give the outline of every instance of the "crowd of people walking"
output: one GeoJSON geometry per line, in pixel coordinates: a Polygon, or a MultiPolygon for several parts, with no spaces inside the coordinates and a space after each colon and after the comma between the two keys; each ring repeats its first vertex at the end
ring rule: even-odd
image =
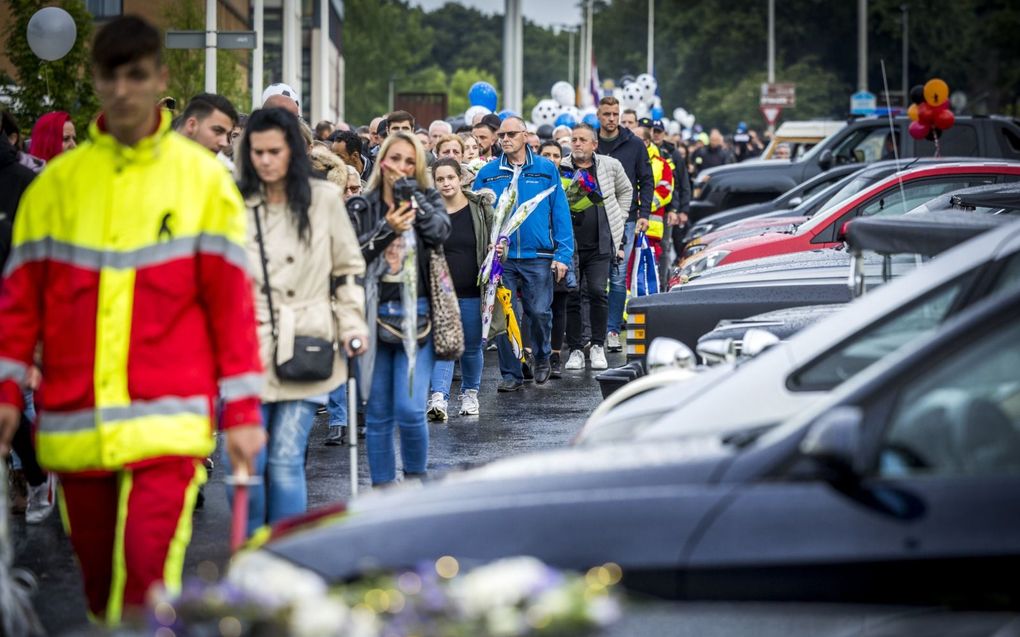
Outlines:
{"type": "MultiPolygon", "coordinates": [[[[22,508],[30,525],[44,521],[60,498],[65,525],[81,565],[92,616],[114,623],[156,582],[178,587],[192,510],[200,503],[218,428],[223,434],[224,471],[262,478],[250,491],[248,532],[306,510],[305,456],[316,411],[328,412],[330,445],[342,443],[348,423],[346,377],[357,360],[371,482],[379,489],[428,471],[429,421],[479,417],[481,391],[515,392],[586,368],[607,369],[606,351],[619,351],[634,248],[639,238],[671,258],[665,238],[681,236],[691,196],[691,175],[737,159],[717,131],[697,134],[688,145],[667,139],[661,122],[638,118],[610,96],[598,103],[599,126],[558,127],[546,138],[518,116],[484,115],[456,130],[443,120],[421,127],[412,114],[396,110],[355,129],[343,122],[304,123],[297,92],[275,83],[262,94],[263,107],[245,116],[220,94],[197,94],[176,114],[164,107],[167,78],[158,30],[140,18],[127,16],[105,23],[93,45],[94,80],[102,107],[81,144],[69,113],[46,113],[23,140],[20,124],[4,111],[0,151],[0,255],[4,262],[0,311],[0,456],[13,449],[15,466],[27,482],[22,508]],[[496,348],[500,380],[494,388],[482,385],[486,346],[496,348]],[[459,393],[452,409],[454,378],[460,373],[459,393]]],[[[750,140],[739,149],[743,159],[762,149],[750,140]]]]}

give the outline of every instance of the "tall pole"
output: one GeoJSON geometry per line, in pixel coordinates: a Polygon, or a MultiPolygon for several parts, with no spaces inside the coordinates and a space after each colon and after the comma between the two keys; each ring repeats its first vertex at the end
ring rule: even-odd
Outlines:
{"type": "Polygon", "coordinates": [[[577,102],[579,106],[584,106],[583,92],[586,86],[585,73],[585,66],[584,62],[587,43],[587,24],[586,17],[582,11],[582,19],[580,25],[578,44],[578,52],[577,63],[578,67],[577,82],[577,86],[578,98],[577,102]]]}
{"type": "Polygon", "coordinates": [[[329,0],[319,0],[319,14],[320,18],[318,26],[319,38],[317,56],[319,61],[318,68],[318,74],[315,82],[318,86],[318,95],[317,114],[312,116],[313,121],[324,119],[334,120],[335,114],[330,114],[330,64],[329,47],[330,43],[329,34],[329,0]]]}
{"type": "Polygon", "coordinates": [[[299,95],[299,100],[303,104],[304,98],[300,84],[300,72],[302,51],[300,29],[300,4],[295,0],[283,0],[282,41],[282,81],[290,85],[299,95]]]}
{"type": "Polygon", "coordinates": [[[592,80],[592,64],[594,56],[593,45],[593,4],[594,0],[588,0],[587,5],[587,15],[588,27],[586,35],[587,39],[587,47],[586,56],[584,62],[587,80],[583,89],[586,104],[592,100],[590,91],[590,87],[592,80]]]}
{"type": "Polygon", "coordinates": [[[775,81],[775,0],[768,0],[768,41],[767,62],[768,66],[767,71],[768,83],[773,84],[775,81]]]}
{"type": "Polygon", "coordinates": [[[264,0],[254,0],[253,8],[254,14],[253,29],[256,33],[256,44],[253,54],[251,81],[252,92],[252,110],[261,107],[261,95],[263,91],[264,73],[264,48],[263,44],[264,22],[264,0]]]}
{"type": "Polygon", "coordinates": [[[654,14],[655,0],[648,0],[648,31],[647,54],[647,74],[654,75],[654,14]]]}
{"type": "Polygon", "coordinates": [[[903,106],[909,105],[909,74],[908,70],[909,52],[909,31],[908,27],[909,9],[908,4],[904,3],[901,5],[902,17],[902,76],[901,80],[903,96],[903,106]]]}
{"type": "Polygon", "coordinates": [[[867,91],[868,84],[867,77],[867,59],[868,55],[867,46],[867,0],[858,0],[858,20],[859,24],[858,41],[858,91],[867,91]]]}
{"type": "Polygon", "coordinates": [[[505,106],[513,93],[514,70],[513,68],[515,56],[514,52],[516,41],[513,29],[513,16],[515,0],[505,0],[504,7],[503,58],[503,99],[505,106]]]}
{"type": "Polygon", "coordinates": [[[503,109],[509,109],[516,113],[522,113],[523,101],[523,70],[524,66],[523,61],[523,16],[521,0],[515,0],[515,11],[514,18],[515,40],[514,81],[514,93],[512,101],[509,105],[505,105],[503,109]]]}
{"type": "Polygon", "coordinates": [[[571,30],[567,31],[568,39],[568,82],[571,86],[575,86],[574,80],[575,76],[574,57],[574,43],[575,31],[571,30]]]}
{"type": "Polygon", "coordinates": [[[216,93],[217,82],[216,71],[217,58],[216,49],[217,43],[216,39],[217,19],[216,12],[217,4],[217,0],[206,0],[206,35],[205,62],[205,92],[210,93],[216,93]]]}

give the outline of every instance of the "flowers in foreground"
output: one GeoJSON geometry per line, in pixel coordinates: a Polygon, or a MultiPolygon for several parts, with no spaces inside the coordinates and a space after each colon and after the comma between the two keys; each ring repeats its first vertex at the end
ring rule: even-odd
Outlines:
{"type": "Polygon", "coordinates": [[[350,637],[395,637],[415,634],[424,637],[518,637],[548,635],[583,635],[614,622],[620,615],[618,596],[612,591],[623,573],[614,563],[593,568],[583,575],[555,570],[535,559],[524,557],[505,559],[463,572],[455,557],[446,556],[405,573],[369,576],[350,584],[329,588],[310,585],[296,568],[292,574],[281,571],[250,581],[188,582],[180,596],[155,601],[150,619],[149,634],[171,634],[177,637],[278,635],[350,637]]]}

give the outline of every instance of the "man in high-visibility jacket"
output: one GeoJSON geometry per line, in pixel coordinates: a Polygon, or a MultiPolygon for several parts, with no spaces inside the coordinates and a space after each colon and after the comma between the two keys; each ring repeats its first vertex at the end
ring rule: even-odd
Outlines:
{"type": "Polygon", "coordinates": [[[207,150],[171,131],[169,113],[155,107],[167,81],[158,30],[138,17],[126,16],[106,24],[95,37],[92,53],[95,85],[104,111],[90,128],[90,140],[50,163],[25,193],[16,217],[12,248],[0,290],[0,454],[6,453],[21,405],[21,386],[40,343],[42,383],[37,396],[36,440],[40,465],[60,474],[62,518],[81,567],[90,617],[116,625],[126,611],[143,605],[150,586],[161,583],[171,592],[179,588],[196,492],[206,475],[201,460],[214,449],[213,402],[220,397],[226,449],[236,466],[249,466],[266,439],[258,416],[261,376],[251,288],[245,258],[245,207],[229,175],[207,150]]]}
{"type": "MultiPolygon", "coordinates": [[[[654,143],[650,127],[651,121],[643,118],[633,132],[646,146],[652,171],[653,191],[648,227],[645,233],[650,247],[654,250],[657,263],[661,253],[661,242],[663,237],[667,207],[673,197],[674,183],[673,169],[670,161],[661,155],[658,148],[654,143]]],[[[631,255],[627,271],[627,287],[630,291],[635,251],[631,255]]]]}

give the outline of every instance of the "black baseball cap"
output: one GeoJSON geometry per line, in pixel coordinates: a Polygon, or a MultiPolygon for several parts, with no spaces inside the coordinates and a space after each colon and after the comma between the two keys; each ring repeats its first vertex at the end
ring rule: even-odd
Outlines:
{"type": "Polygon", "coordinates": [[[499,130],[502,121],[499,116],[495,114],[489,113],[482,117],[479,123],[486,126],[491,129],[494,133],[499,130]]]}
{"type": "Polygon", "coordinates": [[[652,119],[648,117],[638,119],[638,126],[644,128],[649,128],[649,129],[653,127],[653,123],[652,119]]]}
{"type": "Polygon", "coordinates": [[[654,119],[651,124],[651,128],[654,130],[660,130],[664,132],[665,128],[662,121],[658,119],[654,119]]]}

